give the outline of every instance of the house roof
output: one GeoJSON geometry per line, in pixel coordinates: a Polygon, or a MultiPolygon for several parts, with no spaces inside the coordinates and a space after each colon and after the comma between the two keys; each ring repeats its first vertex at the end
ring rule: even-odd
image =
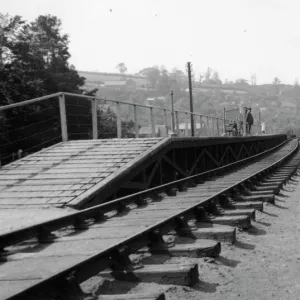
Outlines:
{"type": "Polygon", "coordinates": [[[126,86],[126,81],[105,81],[105,86],[126,86]]]}

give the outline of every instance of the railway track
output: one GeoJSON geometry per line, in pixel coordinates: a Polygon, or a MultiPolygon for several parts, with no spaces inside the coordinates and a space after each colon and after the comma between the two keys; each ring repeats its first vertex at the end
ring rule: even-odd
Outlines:
{"type": "MultiPolygon", "coordinates": [[[[62,294],[82,296],[78,284],[98,274],[126,281],[148,281],[191,286],[197,282],[199,277],[197,264],[178,265],[174,264],[143,264],[143,260],[134,261],[133,258],[152,257],[161,253],[176,256],[216,257],[221,253],[221,241],[236,242],[236,229],[245,230],[251,227],[251,219],[255,219],[255,210],[263,210],[263,201],[274,202],[274,196],[297,170],[300,160],[297,140],[291,140],[266,152],[229,165],[132,195],[49,221],[6,233],[0,236],[1,261],[0,270],[0,299],[58,299],[62,294]]],[[[159,293],[152,295],[129,295],[99,296],[99,299],[164,299],[164,295],[159,293]]]]}

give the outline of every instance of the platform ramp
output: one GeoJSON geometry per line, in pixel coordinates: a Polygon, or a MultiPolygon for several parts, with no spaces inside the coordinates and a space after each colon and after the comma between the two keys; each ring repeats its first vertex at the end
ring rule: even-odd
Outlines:
{"type": "Polygon", "coordinates": [[[85,140],[63,142],[35,153],[5,166],[0,169],[0,209],[7,208],[33,208],[76,207],[87,201],[94,192],[100,190],[103,186],[108,184],[112,179],[126,173],[130,167],[151,154],[155,148],[161,147],[169,139],[165,138],[141,138],[137,139],[119,139],[85,140]]]}

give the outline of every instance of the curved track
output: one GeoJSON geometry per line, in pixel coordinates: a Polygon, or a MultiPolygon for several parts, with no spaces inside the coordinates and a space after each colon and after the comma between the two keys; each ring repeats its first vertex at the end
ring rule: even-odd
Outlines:
{"type": "MultiPolygon", "coordinates": [[[[264,153],[229,165],[132,195],[49,221],[1,235],[0,242],[2,265],[1,263],[0,291],[1,299],[30,299],[31,295],[47,294],[51,290],[60,290],[62,285],[78,293],[75,286],[102,271],[104,276],[111,275],[122,280],[143,280],[150,277],[153,281],[189,285],[193,285],[198,279],[198,265],[189,265],[179,268],[175,266],[148,265],[134,264],[128,256],[133,253],[154,253],[167,252],[171,255],[180,255],[217,256],[221,250],[220,239],[235,241],[236,227],[247,230],[251,225],[251,218],[255,218],[255,209],[263,209],[262,200],[274,202],[274,196],[297,169],[300,160],[298,152],[298,140],[291,140],[264,153]],[[177,236],[185,236],[198,241],[195,245],[177,243],[177,236]],[[223,225],[212,229],[206,224],[223,225]],[[113,275],[106,271],[107,267],[113,270],[113,275]]],[[[138,295],[136,299],[163,299],[163,295],[142,296],[138,295]]]]}

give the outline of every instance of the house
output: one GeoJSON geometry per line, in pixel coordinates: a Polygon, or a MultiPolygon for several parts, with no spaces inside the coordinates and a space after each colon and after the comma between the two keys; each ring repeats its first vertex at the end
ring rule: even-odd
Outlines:
{"type": "Polygon", "coordinates": [[[124,89],[129,90],[135,90],[136,88],[136,82],[134,80],[130,79],[129,80],[117,81],[105,81],[104,83],[104,87],[107,88],[115,90],[120,90],[124,89]]]}
{"type": "MultiPolygon", "coordinates": [[[[167,137],[168,135],[168,128],[164,125],[155,125],[155,136],[158,137],[167,137]]],[[[152,127],[150,126],[144,126],[139,129],[139,137],[142,138],[148,137],[152,137],[152,127]]]]}
{"type": "Polygon", "coordinates": [[[147,77],[139,74],[139,75],[126,74],[114,73],[96,72],[82,71],[78,71],[78,74],[86,78],[86,83],[93,82],[94,84],[98,84],[100,82],[105,82],[122,81],[126,81],[130,79],[134,80],[136,82],[136,86],[139,87],[150,87],[151,83],[147,77]]]}

